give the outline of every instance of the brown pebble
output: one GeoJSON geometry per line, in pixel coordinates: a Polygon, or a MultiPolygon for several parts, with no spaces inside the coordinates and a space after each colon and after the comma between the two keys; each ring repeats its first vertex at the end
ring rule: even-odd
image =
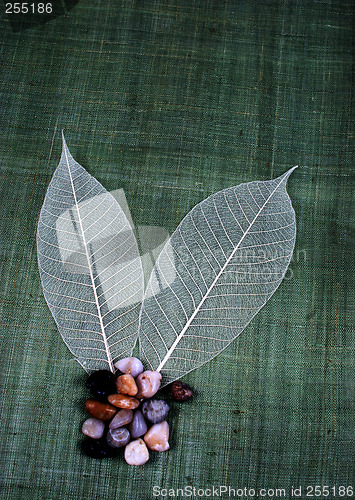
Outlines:
{"type": "Polygon", "coordinates": [[[140,403],[135,397],[133,397],[121,394],[113,394],[109,396],[108,397],[108,401],[113,405],[119,408],[126,409],[134,409],[138,407],[140,403]]]}
{"type": "Polygon", "coordinates": [[[116,408],[110,404],[97,401],[91,398],[85,402],[85,407],[88,413],[93,417],[104,421],[109,420],[114,417],[117,412],[117,408],[116,408]]]}
{"type": "Polygon", "coordinates": [[[119,393],[124,394],[131,396],[135,396],[137,394],[138,390],[136,383],[132,375],[128,374],[124,374],[120,376],[119,376],[116,381],[116,386],[119,393]]]}
{"type": "Polygon", "coordinates": [[[193,391],[190,386],[180,381],[174,381],[171,387],[171,391],[173,399],[178,402],[184,402],[190,399],[193,395],[193,391]]]}

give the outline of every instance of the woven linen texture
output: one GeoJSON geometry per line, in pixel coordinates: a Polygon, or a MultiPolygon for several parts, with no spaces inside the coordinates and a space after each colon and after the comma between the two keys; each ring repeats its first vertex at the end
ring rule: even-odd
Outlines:
{"type": "Polygon", "coordinates": [[[352,34],[353,3],[349,1],[184,1],[131,0],[111,1],[81,0],[47,22],[12,25],[4,13],[1,20],[0,128],[1,132],[0,174],[1,274],[1,427],[0,462],[1,498],[15,500],[107,499],[151,500],[156,488],[209,487],[223,485],[239,488],[284,488],[289,499],[292,485],[347,485],[354,481],[354,282],[353,137],[351,103],[352,34]],[[161,227],[171,234],[190,208],[216,191],[245,182],[275,178],[293,166],[301,165],[289,178],[288,191],[296,212],[297,234],[294,257],[279,289],[236,341],[212,361],[183,378],[198,392],[194,400],[184,405],[172,404],[169,420],[171,427],[171,451],[157,455],[141,468],[130,467],[122,460],[97,461],[80,454],[81,425],[85,418],[85,374],[64,345],[43,296],[37,267],[36,228],[45,193],[61,154],[60,132],[63,128],[72,154],[109,192],[123,188],[135,227],[161,227]]]}

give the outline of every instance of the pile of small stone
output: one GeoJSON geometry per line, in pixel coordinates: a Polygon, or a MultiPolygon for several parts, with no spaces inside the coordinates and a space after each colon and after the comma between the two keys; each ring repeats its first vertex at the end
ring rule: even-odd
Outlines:
{"type": "MultiPolygon", "coordinates": [[[[128,357],[119,361],[114,365],[122,374],[117,376],[108,370],[101,370],[93,372],[87,380],[86,385],[93,397],[86,400],[85,407],[91,417],[83,423],[82,432],[88,437],[82,444],[83,453],[94,458],[112,457],[116,456],[119,449],[124,447],[124,458],[129,465],[142,465],[149,460],[149,450],[161,452],[169,450],[169,426],[166,420],[169,410],[169,406],[164,400],[156,399],[151,399],[159,390],[161,383],[161,373],[154,371],[145,371],[140,360],[134,357],[128,357]]],[[[187,385],[176,381],[172,386],[172,398],[177,401],[184,401],[192,397],[192,391],[187,385]]]]}

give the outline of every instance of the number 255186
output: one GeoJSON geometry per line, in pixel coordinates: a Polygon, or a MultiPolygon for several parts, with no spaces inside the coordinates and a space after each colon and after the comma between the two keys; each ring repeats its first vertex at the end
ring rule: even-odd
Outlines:
{"type": "Polygon", "coordinates": [[[51,3],[19,3],[15,2],[13,3],[6,3],[5,10],[6,14],[48,14],[52,13],[53,8],[51,3]]]}

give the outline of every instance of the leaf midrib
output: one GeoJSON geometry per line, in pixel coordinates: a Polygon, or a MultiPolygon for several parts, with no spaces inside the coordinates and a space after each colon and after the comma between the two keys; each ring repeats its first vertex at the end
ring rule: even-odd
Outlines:
{"type": "Polygon", "coordinates": [[[95,304],[97,309],[101,332],[105,348],[107,359],[111,372],[114,372],[113,361],[110,352],[105,330],[97,293],[95,285],[95,282],[92,270],[90,258],[88,252],[86,240],[84,230],[82,224],[79,208],[76,195],[73,181],[68,159],[67,150],[67,146],[63,137],[63,147],[71,184],[76,210],[77,212],[80,229],[83,241],[83,245],[85,250],[85,255],[87,260],[90,277],[91,282],[94,295],[95,304]]]}

